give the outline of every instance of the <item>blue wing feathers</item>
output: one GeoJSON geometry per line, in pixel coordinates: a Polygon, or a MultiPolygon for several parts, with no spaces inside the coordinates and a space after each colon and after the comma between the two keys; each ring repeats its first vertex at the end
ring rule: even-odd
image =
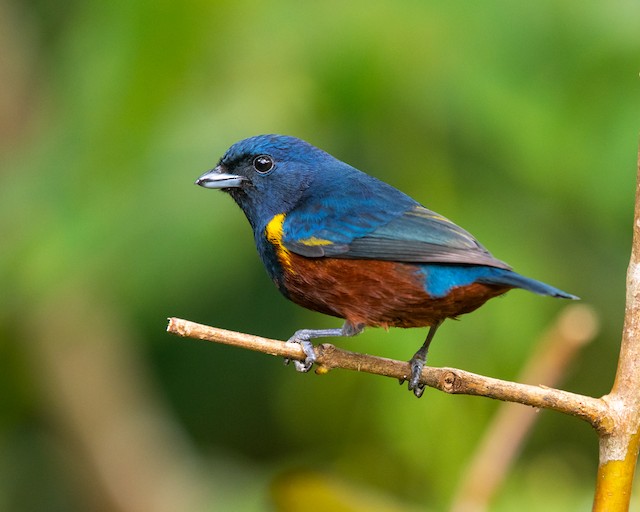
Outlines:
{"type": "Polygon", "coordinates": [[[288,212],[283,227],[283,244],[291,251],[307,257],[328,257],[354,259],[377,259],[390,261],[424,263],[431,262],[485,265],[508,269],[508,265],[496,259],[469,233],[445,218],[425,208],[408,196],[387,184],[364,174],[348,165],[332,175],[336,178],[313,183],[308,196],[304,196],[294,209],[288,212]]]}
{"type": "Polygon", "coordinates": [[[349,197],[342,202],[324,201],[325,207],[320,210],[307,208],[304,204],[289,212],[284,224],[283,242],[289,250],[307,257],[330,257],[354,259],[377,259],[390,261],[424,263],[432,262],[486,265],[506,269],[511,267],[495,258],[470,234],[450,221],[434,213],[411,200],[408,205],[406,200],[399,209],[397,203],[386,205],[378,200],[372,205],[349,197]]]}

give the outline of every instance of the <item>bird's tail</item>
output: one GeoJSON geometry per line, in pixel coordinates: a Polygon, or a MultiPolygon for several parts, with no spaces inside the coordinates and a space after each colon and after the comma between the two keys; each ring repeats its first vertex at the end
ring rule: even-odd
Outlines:
{"type": "Polygon", "coordinates": [[[538,294],[543,295],[574,300],[579,300],[579,297],[568,293],[540,281],[523,276],[510,270],[496,269],[499,272],[492,272],[491,275],[478,279],[478,281],[487,284],[502,286],[507,286],[524,289],[538,294]]]}

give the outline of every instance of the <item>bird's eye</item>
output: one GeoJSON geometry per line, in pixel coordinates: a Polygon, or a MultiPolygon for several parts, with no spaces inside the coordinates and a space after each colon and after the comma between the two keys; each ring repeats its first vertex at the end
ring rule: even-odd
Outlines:
{"type": "Polygon", "coordinates": [[[256,157],[253,161],[253,167],[258,173],[265,174],[272,170],[274,166],[274,163],[271,157],[266,155],[261,155],[256,157]]]}

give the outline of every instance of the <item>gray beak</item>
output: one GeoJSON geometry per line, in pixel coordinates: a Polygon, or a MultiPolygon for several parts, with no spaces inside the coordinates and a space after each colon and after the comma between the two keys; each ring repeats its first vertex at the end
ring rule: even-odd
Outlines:
{"type": "Polygon", "coordinates": [[[213,169],[206,172],[195,181],[195,184],[210,189],[217,189],[238,188],[242,186],[242,182],[247,180],[245,177],[226,173],[223,167],[219,165],[213,169]]]}

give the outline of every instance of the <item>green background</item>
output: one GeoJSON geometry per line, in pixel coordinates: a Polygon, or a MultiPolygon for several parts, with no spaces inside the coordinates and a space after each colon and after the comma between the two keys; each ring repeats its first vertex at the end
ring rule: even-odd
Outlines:
{"type": "MultiPolygon", "coordinates": [[[[340,321],[303,310],[281,298],[261,267],[245,217],[227,196],[192,185],[235,141],[261,132],[296,135],[402,190],[471,231],[496,256],[524,273],[581,296],[600,315],[601,335],[582,351],[567,373],[563,388],[592,396],[605,395],[613,382],[624,309],[624,283],[631,238],[639,116],[640,5],[633,1],[434,2],[152,1],[2,1],[0,8],[0,511],[301,510],[324,510],[442,510],[448,507],[479,439],[499,404],[485,399],[446,395],[429,389],[420,401],[389,379],[347,372],[301,375],[262,354],[169,336],[164,331],[169,315],[284,340],[299,327],[337,327],[340,321]],[[322,505],[332,499],[349,503],[343,507],[322,505]]],[[[490,510],[589,510],[597,463],[597,438],[585,422],[544,411],[490,510]]],[[[431,349],[430,365],[458,367],[499,378],[515,379],[541,335],[566,303],[516,290],[457,322],[444,323],[431,349]]],[[[347,349],[407,360],[422,342],[425,330],[369,330],[356,339],[337,342],[347,349]]]]}

